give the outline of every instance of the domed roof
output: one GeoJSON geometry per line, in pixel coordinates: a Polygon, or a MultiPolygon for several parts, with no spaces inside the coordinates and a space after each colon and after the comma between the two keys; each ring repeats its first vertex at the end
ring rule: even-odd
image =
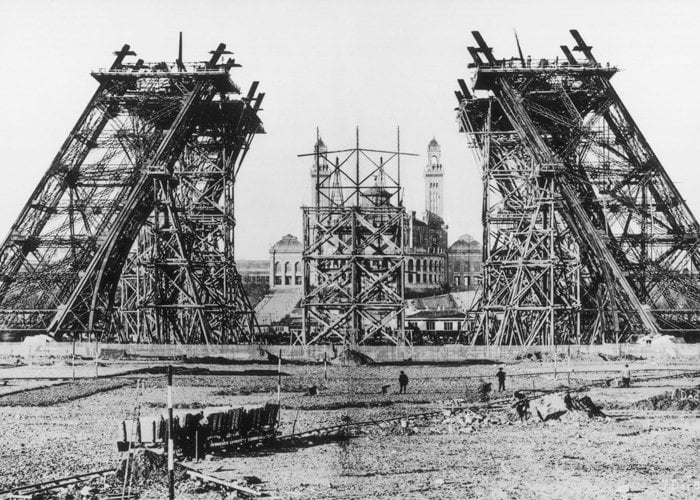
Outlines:
{"type": "Polygon", "coordinates": [[[465,233],[458,238],[457,241],[461,241],[469,243],[476,241],[471,235],[465,233]]]}
{"type": "Polygon", "coordinates": [[[288,234],[281,239],[272,246],[272,251],[293,252],[301,252],[303,249],[303,245],[294,235],[288,234]]]}
{"type": "Polygon", "coordinates": [[[481,246],[480,242],[474,239],[470,234],[464,234],[458,238],[450,247],[450,249],[467,248],[478,248],[481,246]]]}
{"type": "Polygon", "coordinates": [[[436,141],[435,137],[433,137],[428,146],[430,148],[436,148],[440,147],[438,142],[436,141]]]}

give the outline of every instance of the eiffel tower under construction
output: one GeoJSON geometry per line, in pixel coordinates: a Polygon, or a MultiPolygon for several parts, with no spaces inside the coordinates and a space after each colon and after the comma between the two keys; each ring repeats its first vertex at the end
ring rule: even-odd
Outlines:
{"type": "Polygon", "coordinates": [[[255,133],[264,132],[258,114],[264,95],[257,92],[257,81],[244,96],[228,74],[238,65],[221,43],[205,62],[183,63],[181,38],[179,57],[174,63],[125,62],[127,57],[137,55],[125,44],[110,67],[91,73],[100,84],[0,247],[0,334],[7,339],[42,333],[58,338],[96,339],[115,342],[226,343],[253,341],[256,333],[255,318],[234,263],[234,183],[255,133]]]}
{"type": "Polygon", "coordinates": [[[458,80],[458,120],[483,171],[483,288],[477,324],[469,339],[472,343],[521,345],[627,341],[639,335],[662,333],[690,337],[700,334],[699,225],[610,82],[618,69],[599,63],[577,30],[570,30],[576,44],[572,50],[562,45],[563,58],[526,60],[519,49],[519,56],[498,60],[479,32],[472,32],[477,45],[468,49],[473,59],[471,81],[458,80]]]}

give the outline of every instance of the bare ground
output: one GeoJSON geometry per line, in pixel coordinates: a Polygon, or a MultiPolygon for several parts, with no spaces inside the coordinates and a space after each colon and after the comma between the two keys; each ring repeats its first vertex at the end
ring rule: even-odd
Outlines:
{"type": "MultiPolygon", "coordinates": [[[[700,370],[700,363],[690,361],[682,364],[650,361],[631,362],[635,382],[631,390],[605,386],[589,388],[587,395],[603,406],[608,418],[519,423],[502,411],[493,413],[495,423],[486,425],[471,433],[401,432],[396,423],[383,428],[368,423],[346,440],[312,440],[274,449],[256,449],[226,457],[214,457],[188,465],[224,479],[234,480],[248,474],[260,477],[267,488],[285,498],[694,498],[700,496],[697,450],[700,441],[700,411],[654,411],[631,409],[636,402],[679,388],[698,387],[700,377],[639,381],[640,377],[660,376],[682,368],[700,370]]],[[[6,377],[16,394],[0,395],[0,417],[3,423],[0,451],[0,489],[113,466],[121,458],[115,447],[120,422],[139,407],[142,413],[160,412],[165,404],[164,376],[157,374],[130,375],[145,380],[145,389],[136,391],[134,379],[89,380],[57,385],[55,379],[42,382],[51,388],[37,389],[41,382],[14,378],[33,375],[29,367],[0,369],[0,378],[6,377]]],[[[452,399],[474,400],[481,379],[495,382],[493,365],[330,367],[326,381],[322,366],[283,366],[282,433],[287,434],[348,421],[363,422],[411,415],[452,406],[452,399]],[[396,378],[401,368],[410,376],[409,395],[396,395],[396,378]],[[310,384],[321,388],[318,396],[303,395],[310,384]],[[391,384],[391,394],[381,394],[381,385],[391,384]]],[[[210,405],[262,403],[276,399],[277,376],[269,365],[208,366],[176,376],[175,404],[182,407],[210,405]]],[[[556,380],[553,364],[528,361],[506,366],[508,390],[555,389],[567,384],[577,386],[615,377],[624,363],[591,360],[557,364],[556,380]]],[[[198,493],[183,484],[178,498],[225,498],[222,492],[198,493]]],[[[41,367],[41,376],[70,376],[70,366],[41,367]]],[[[100,370],[113,376],[139,367],[113,364],[100,370]]],[[[143,491],[143,498],[162,498],[163,490],[156,486],[143,491]]]]}

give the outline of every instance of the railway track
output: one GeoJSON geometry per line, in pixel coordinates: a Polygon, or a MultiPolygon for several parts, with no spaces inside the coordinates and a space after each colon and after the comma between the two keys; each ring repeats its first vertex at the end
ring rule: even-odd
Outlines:
{"type": "Polygon", "coordinates": [[[0,491],[0,499],[4,500],[19,499],[31,499],[38,494],[57,489],[84,482],[94,478],[105,477],[116,473],[116,469],[112,468],[89,472],[41,482],[0,491]]]}

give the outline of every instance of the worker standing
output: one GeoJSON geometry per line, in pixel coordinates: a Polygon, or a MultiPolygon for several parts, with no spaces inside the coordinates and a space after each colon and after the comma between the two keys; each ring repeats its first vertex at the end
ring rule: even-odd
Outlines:
{"type": "Polygon", "coordinates": [[[622,371],[622,386],[625,387],[630,388],[631,374],[629,367],[630,366],[626,364],[624,369],[622,371]]]}
{"type": "Polygon", "coordinates": [[[499,387],[498,388],[499,392],[501,392],[505,390],[505,382],[506,374],[503,370],[502,366],[498,371],[496,375],[499,383],[499,387]]]}
{"type": "Polygon", "coordinates": [[[407,387],[408,383],[408,378],[404,371],[401,371],[399,377],[399,381],[400,389],[399,393],[401,394],[405,394],[406,392],[407,387]]]}

